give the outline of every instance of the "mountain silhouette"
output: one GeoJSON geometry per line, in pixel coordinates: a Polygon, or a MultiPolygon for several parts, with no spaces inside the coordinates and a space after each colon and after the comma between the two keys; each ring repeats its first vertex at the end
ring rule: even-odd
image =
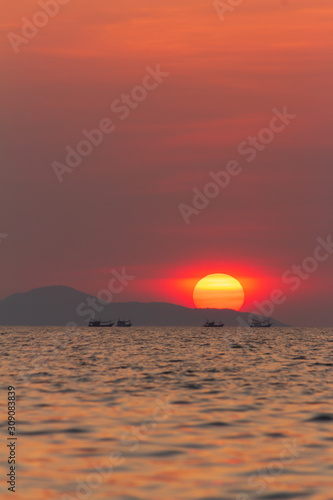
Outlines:
{"type": "MultiPolygon", "coordinates": [[[[17,326],[60,326],[72,323],[86,327],[91,317],[105,321],[120,318],[129,319],[133,322],[133,326],[200,326],[208,319],[212,321],[222,321],[227,326],[239,326],[248,322],[249,313],[236,311],[228,309],[193,309],[171,303],[155,302],[148,303],[136,302],[108,303],[101,302],[95,297],[66,286],[52,286],[34,289],[23,293],[16,293],[0,301],[0,325],[17,326]],[[239,324],[239,317],[243,323],[239,324]]],[[[273,326],[287,326],[273,319],[273,326]]]]}

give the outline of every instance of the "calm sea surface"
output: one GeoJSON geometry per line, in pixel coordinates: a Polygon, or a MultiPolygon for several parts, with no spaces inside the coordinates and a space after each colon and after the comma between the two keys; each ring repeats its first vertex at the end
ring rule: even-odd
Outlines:
{"type": "Polygon", "coordinates": [[[6,422],[7,386],[14,386],[17,394],[17,478],[15,499],[110,500],[251,500],[298,499],[333,500],[333,329],[267,329],[141,328],[118,329],[12,328],[0,327],[1,392],[0,445],[2,491],[5,497],[12,495],[5,484],[9,472],[6,422]]]}

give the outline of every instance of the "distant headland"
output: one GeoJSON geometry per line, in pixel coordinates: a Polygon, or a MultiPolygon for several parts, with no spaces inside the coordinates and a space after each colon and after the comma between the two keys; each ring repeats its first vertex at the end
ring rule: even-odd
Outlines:
{"type": "MultiPolygon", "coordinates": [[[[0,301],[0,325],[5,326],[62,326],[69,325],[88,326],[89,319],[99,319],[107,321],[121,317],[130,318],[134,326],[202,326],[208,319],[212,321],[222,321],[227,326],[245,326],[251,323],[252,314],[245,312],[241,312],[229,309],[193,309],[175,304],[159,302],[152,302],[148,303],[138,302],[104,303],[95,297],[66,286],[52,286],[34,289],[23,293],[16,293],[0,301]]],[[[272,318],[273,326],[288,326],[272,318]]]]}

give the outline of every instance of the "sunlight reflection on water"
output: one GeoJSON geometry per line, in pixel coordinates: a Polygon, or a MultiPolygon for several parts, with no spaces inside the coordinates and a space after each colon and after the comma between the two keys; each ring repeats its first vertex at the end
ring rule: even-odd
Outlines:
{"type": "MultiPolygon", "coordinates": [[[[232,500],[307,498],[315,500],[333,500],[333,408],[332,404],[333,330],[279,329],[260,330],[184,328],[72,329],[70,337],[66,339],[65,328],[10,328],[0,327],[2,400],[6,402],[8,385],[15,385],[17,394],[18,446],[18,475],[16,499],[40,499],[189,500],[232,500]]],[[[1,413],[1,465],[2,479],[8,473],[6,440],[7,434],[6,412],[1,413]]]]}

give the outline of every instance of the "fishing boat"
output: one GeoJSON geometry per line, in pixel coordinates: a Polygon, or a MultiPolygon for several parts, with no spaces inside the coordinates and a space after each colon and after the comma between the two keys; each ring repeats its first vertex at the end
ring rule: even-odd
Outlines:
{"type": "Polygon", "coordinates": [[[265,318],[267,319],[252,319],[252,321],[250,325],[250,327],[255,328],[267,328],[272,326],[272,323],[269,318],[265,318]]]}
{"type": "Polygon", "coordinates": [[[122,320],[118,319],[116,326],[119,327],[131,327],[132,325],[131,321],[129,320],[122,320]]]}
{"type": "Polygon", "coordinates": [[[90,320],[88,326],[91,327],[111,327],[115,324],[114,323],[110,321],[108,322],[103,322],[99,320],[94,320],[96,321],[90,320]]]}
{"type": "Polygon", "coordinates": [[[205,324],[202,326],[206,327],[215,328],[217,327],[220,328],[224,326],[225,325],[221,322],[217,322],[213,321],[211,322],[207,320],[205,324]]]}

